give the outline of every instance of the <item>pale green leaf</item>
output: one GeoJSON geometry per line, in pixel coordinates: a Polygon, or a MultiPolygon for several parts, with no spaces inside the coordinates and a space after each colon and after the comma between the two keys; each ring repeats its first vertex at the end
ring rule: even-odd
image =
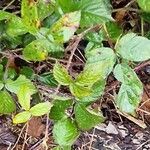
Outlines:
{"type": "Polygon", "coordinates": [[[142,84],[138,77],[133,69],[126,64],[120,64],[116,65],[113,72],[116,79],[121,82],[126,84],[130,84],[130,82],[134,83],[132,82],[138,83],[139,87],[142,87],[142,84]]]}
{"type": "Polygon", "coordinates": [[[71,119],[67,118],[63,118],[63,119],[58,121],[58,122],[54,124],[53,132],[53,136],[57,144],[59,144],[61,146],[69,146],[73,144],[75,142],[79,135],[79,132],[75,124],[71,119]]]}
{"type": "Polygon", "coordinates": [[[51,34],[56,42],[59,43],[64,43],[68,41],[69,41],[69,40],[74,34],[77,29],[78,29],[81,15],[81,12],[79,11],[75,11],[77,12],[73,12],[66,14],[55,23],[54,23],[50,29],[49,34],[51,34]]]}
{"type": "Polygon", "coordinates": [[[18,98],[18,100],[23,109],[28,110],[30,109],[30,101],[32,93],[30,88],[25,84],[26,85],[22,85],[19,90],[17,94],[18,98]]]}
{"type": "Polygon", "coordinates": [[[88,130],[97,125],[100,123],[102,123],[104,120],[104,116],[103,118],[102,114],[94,112],[95,111],[90,110],[83,105],[81,104],[76,104],[75,109],[75,119],[77,123],[79,128],[82,130],[88,130]]]}
{"type": "Polygon", "coordinates": [[[15,124],[24,123],[28,121],[31,117],[31,113],[28,111],[24,111],[22,112],[17,114],[13,119],[13,123],[15,124]]]}
{"type": "Polygon", "coordinates": [[[56,63],[53,70],[54,77],[56,80],[56,81],[62,85],[70,85],[68,84],[72,83],[72,79],[70,75],[69,75],[67,70],[62,66],[58,63],[56,63]]]}
{"type": "Polygon", "coordinates": [[[95,101],[99,99],[104,92],[105,86],[106,83],[104,79],[103,79],[101,80],[100,80],[93,84],[92,88],[91,89],[90,95],[88,96],[83,97],[78,99],[80,102],[87,103],[95,101]]]}
{"type": "Polygon", "coordinates": [[[70,99],[68,100],[55,100],[53,104],[53,108],[52,106],[50,113],[50,118],[56,121],[61,120],[66,114],[65,115],[65,110],[71,106],[72,104],[72,100],[70,99]]]}
{"type": "Polygon", "coordinates": [[[70,90],[72,94],[73,95],[77,98],[82,98],[86,96],[89,96],[91,93],[91,87],[86,86],[78,84],[79,83],[71,83],[69,86],[70,90]]]}
{"type": "Polygon", "coordinates": [[[114,75],[118,81],[122,82],[122,84],[117,97],[116,99],[116,103],[119,109],[124,112],[134,115],[135,115],[135,111],[141,101],[141,97],[143,92],[143,87],[141,82],[134,71],[127,65],[123,64],[119,64],[115,67],[114,71],[114,75]]]}
{"type": "Polygon", "coordinates": [[[45,103],[41,103],[37,104],[30,109],[31,114],[34,116],[41,116],[45,114],[49,113],[50,110],[52,106],[53,105],[49,102],[43,102],[45,103]]]}
{"type": "Polygon", "coordinates": [[[140,7],[140,8],[146,12],[150,12],[150,1],[148,0],[137,0],[138,4],[140,7]]]}
{"type": "Polygon", "coordinates": [[[32,82],[24,76],[22,75],[20,75],[15,81],[7,79],[9,80],[6,81],[6,85],[5,86],[8,91],[9,89],[9,91],[14,93],[17,94],[19,90],[22,85],[25,85],[29,87],[30,91],[32,94],[36,93],[37,90],[36,89],[32,82]]]}
{"type": "Polygon", "coordinates": [[[149,40],[146,38],[141,36],[137,36],[137,35],[133,33],[129,33],[127,34],[120,39],[116,47],[116,50],[119,55],[123,58],[131,61],[135,61],[135,62],[148,60],[150,57],[150,40],[149,40]]]}
{"type": "Polygon", "coordinates": [[[113,51],[113,50],[109,48],[104,48],[105,47],[101,48],[96,48],[88,50],[86,52],[87,61],[85,66],[84,70],[90,70],[91,68],[91,74],[93,71],[93,76],[97,76],[101,77],[98,79],[105,78],[103,79],[107,78],[107,77],[111,72],[116,61],[116,56],[113,51]]]}
{"type": "Polygon", "coordinates": [[[120,111],[130,114],[134,116],[135,114],[135,110],[138,108],[139,104],[141,101],[142,92],[141,91],[140,95],[136,93],[139,93],[135,90],[140,88],[136,87],[136,84],[130,85],[122,84],[116,99],[116,103],[118,107],[120,110],[120,111]]]}
{"type": "Polygon", "coordinates": [[[15,103],[13,99],[9,93],[5,91],[0,91],[0,114],[7,114],[11,113],[15,111],[16,107],[15,103]]]}

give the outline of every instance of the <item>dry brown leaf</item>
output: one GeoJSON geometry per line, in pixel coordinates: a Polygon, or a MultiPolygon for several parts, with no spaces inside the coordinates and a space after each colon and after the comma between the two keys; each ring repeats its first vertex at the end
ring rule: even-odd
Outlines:
{"type": "Polygon", "coordinates": [[[37,117],[34,117],[29,121],[28,134],[29,135],[33,137],[37,137],[36,138],[41,136],[41,135],[45,130],[45,126],[42,122],[41,118],[37,117]]]}

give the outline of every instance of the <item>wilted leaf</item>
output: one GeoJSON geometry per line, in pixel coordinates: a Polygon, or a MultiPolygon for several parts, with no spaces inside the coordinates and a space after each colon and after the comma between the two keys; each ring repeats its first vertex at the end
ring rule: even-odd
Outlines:
{"type": "Polygon", "coordinates": [[[24,111],[16,115],[13,119],[13,123],[15,124],[24,123],[28,121],[31,117],[31,113],[28,111],[24,111]]]}
{"type": "Polygon", "coordinates": [[[19,90],[17,94],[18,98],[18,100],[23,109],[28,110],[30,109],[30,101],[32,93],[31,94],[31,89],[26,85],[22,85],[19,90]]]}
{"type": "Polygon", "coordinates": [[[11,80],[7,80],[6,85],[5,86],[8,91],[9,89],[9,91],[14,93],[17,94],[19,90],[22,85],[25,85],[29,87],[30,91],[32,94],[36,93],[36,89],[32,82],[24,76],[22,75],[20,75],[15,81],[11,80]]]}
{"type": "Polygon", "coordinates": [[[16,106],[11,96],[8,92],[4,91],[0,91],[0,114],[8,114],[13,112],[14,110],[15,112],[16,106]]]}
{"type": "Polygon", "coordinates": [[[79,135],[79,132],[75,124],[71,119],[67,118],[63,118],[63,119],[58,121],[54,126],[53,131],[53,135],[56,142],[57,143],[61,146],[68,146],[72,145],[75,142],[79,135]]]}
{"type": "Polygon", "coordinates": [[[146,38],[141,36],[137,36],[137,35],[133,33],[129,33],[127,34],[120,39],[116,47],[116,52],[117,50],[118,54],[120,54],[122,58],[132,61],[136,61],[135,62],[148,60],[150,57],[150,40],[149,40],[146,38]]]}
{"type": "Polygon", "coordinates": [[[34,106],[30,109],[31,114],[34,116],[41,116],[45,114],[49,113],[50,110],[52,106],[53,105],[49,102],[43,102],[45,103],[40,103],[34,106]]]}
{"type": "Polygon", "coordinates": [[[146,12],[150,12],[150,1],[148,0],[137,0],[138,3],[141,8],[142,9],[146,12]]]}
{"type": "Polygon", "coordinates": [[[72,100],[68,99],[70,100],[55,100],[53,104],[53,108],[52,106],[50,113],[50,118],[55,120],[56,121],[61,120],[65,115],[65,110],[71,106],[72,104],[72,100]]]}
{"type": "Polygon", "coordinates": [[[88,130],[95,126],[96,125],[104,121],[104,117],[99,113],[93,112],[95,111],[87,110],[89,109],[84,106],[85,105],[80,104],[76,104],[75,109],[75,119],[77,123],[79,128],[83,130],[88,130]]]}
{"type": "Polygon", "coordinates": [[[55,23],[54,23],[50,29],[49,34],[51,34],[56,42],[59,43],[64,43],[68,41],[74,34],[77,29],[78,29],[81,15],[81,12],[79,11],[75,11],[77,12],[74,12],[66,14],[60,19],[55,23]]]}
{"type": "Polygon", "coordinates": [[[45,128],[45,124],[42,123],[42,119],[39,117],[33,117],[29,120],[28,125],[28,131],[27,131],[29,136],[35,137],[36,138],[40,137],[43,132],[44,134],[45,128]]]}
{"type": "Polygon", "coordinates": [[[68,73],[66,69],[58,63],[56,63],[53,70],[54,77],[58,83],[60,83],[62,85],[68,85],[72,82],[72,78],[71,77],[68,73]]]}

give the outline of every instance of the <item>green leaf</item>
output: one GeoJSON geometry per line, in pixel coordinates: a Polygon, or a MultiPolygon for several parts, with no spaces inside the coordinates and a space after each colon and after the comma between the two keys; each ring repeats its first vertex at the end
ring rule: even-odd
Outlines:
{"type": "Polygon", "coordinates": [[[85,70],[84,68],[83,72],[80,73],[75,80],[76,83],[82,85],[88,85],[86,86],[91,85],[92,85],[101,78],[102,78],[100,75],[95,73],[95,69],[93,68],[85,67],[85,70]]]}
{"type": "Polygon", "coordinates": [[[6,32],[8,36],[14,37],[25,34],[26,32],[27,34],[27,30],[26,27],[23,23],[21,19],[22,18],[16,17],[18,16],[14,16],[8,20],[6,24],[6,32]]]}
{"type": "Polygon", "coordinates": [[[134,71],[127,65],[122,64],[118,64],[115,68],[114,70],[114,74],[117,80],[118,80],[123,83],[122,84],[117,97],[116,99],[116,103],[119,109],[123,112],[130,113],[128,114],[135,115],[135,111],[139,104],[141,100],[141,98],[143,91],[143,87],[141,82],[134,71]]]}
{"type": "Polygon", "coordinates": [[[70,100],[55,100],[53,104],[53,108],[52,106],[50,113],[50,118],[56,121],[61,120],[65,115],[66,117],[65,112],[65,110],[71,106],[72,104],[72,100],[68,99],[70,100]]]}
{"type": "Polygon", "coordinates": [[[70,75],[69,75],[67,70],[62,66],[58,63],[56,63],[53,70],[54,77],[56,80],[56,81],[62,85],[70,85],[68,84],[72,83],[72,79],[70,75]]]}
{"type": "Polygon", "coordinates": [[[1,80],[0,82],[0,90],[2,90],[4,86],[3,82],[1,80]]]}
{"type": "Polygon", "coordinates": [[[36,40],[32,42],[24,48],[23,52],[23,56],[26,57],[24,58],[30,61],[42,61],[46,59],[48,55],[49,44],[47,40],[43,40],[39,39],[41,40],[36,40]]]}
{"type": "Polygon", "coordinates": [[[103,78],[105,79],[111,72],[116,61],[116,56],[113,51],[113,50],[109,48],[104,48],[105,47],[101,48],[96,48],[87,50],[86,53],[87,60],[84,70],[91,70],[91,74],[93,71],[93,76],[97,76],[101,77],[99,79],[103,78]]]}
{"type": "Polygon", "coordinates": [[[69,40],[74,34],[77,29],[78,29],[81,15],[81,12],[79,11],[75,11],[77,12],[73,12],[66,14],[55,23],[54,23],[50,29],[49,34],[51,34],[56,42],[59,43],[64,43],[68,41],[69,41],[69,40]]]}
{"type": "Polygon", "coordinates": [[[0,91],[0,114],[8,114],[14,112],[16,108],[16,106],[10,94],[6,91],[0,91]]]}
{"type": "Polygon", "coordinates": [[[24,76],[22,75],[20,75],[15,81],[11,80],[7,80],[6,83],[5,88],[6,86],[7,91],[8,89],[9,91],[14,93],[17,94],[21,86],[25,85],[29,87],[30,91],[32,94],[36,93],[37,90],[36,89],[32,82],[24,76]]]}
{"type": "Polygon", "coordinates": [[[135,111],[138,107],[140,102],[141,102],[141,99],[142,91],[139,96],[139,93],[138,95],[136,89],[139,88],[134,86],[136,86],[135,84],[131,85],[122,84],[117,97],[116,99],[116,103],[118,107],[121,110],[119,111],[125,112],[134,116],[135,116],[135,111]]]}
{"type": "Polygon", "coordinates": [[[55,124],[53,130],[53,135],[56,142],[58,144],[61,146],[69,146],[71,145],[75,142],[79,135],[79,132],[75,124],[71,119],[67,118],[62,118],[64,119],[60,120],[56,123],[55,124]]]}
{"type": "Polygon", "coordinates": [[[54,10],[54,5],[53,7],[52,1],[40,0],[38,0],[37,8],[38,12],[38,16],[41,21],[52,14],[54,10]]]}
{"type": "Polygon", "coordinates": [[[65,13],[68,12],[74,11],[81,10],[81,25],[82,27],[87,26],[85,27],[90,26],[98,24],[103,23],[109,20],[113,20],[111,16],[111,11],[110,4],[109,0],[81,0],[77,2],[78,1],[68,0],[57,0],[62,9],[65,13]]]}
{"type": "Polygon", "coordinates": [[[31,117],[31,113],[28,111],[24,111],[22,112],[17,114],[13,119],[13,123],[15,124],[24,123],[28,121],[31,117]]]}
{"type": "Polygon", "coordinates": [[[51,42],[45,39],[39,39],[37,40],[36,40],[32,42],[24,48],[23,53],[23,54],[25,58],[26,59],[30,61],[42,61],[46,59],[48,55],[49,52],[51,55],[55,55],[55,53],[62,52],[63,50],[63,48],[59,45],[58,44],[56,45],[55,43],[51,43],[51,42]]]}
{"type": "Polygon", "coordinates": [[[133,33],[129,33],[127,34],[120,39],[116,47],[116,50],[121,57],[128,60],[137,62],[140,61],[144,61],[149,59],[150,57],[150,40],[149,40],[146,38],[141,36],[137,36],[137,35],[133,33]]]}
{"type": "Polygon", "coordinates": [[[31,114],[34,116],[41,116],[45,114],[49,113],[50,110],[52,106],[53,105],[49,102],[43,102],[45,103],[40,103],[34,106],[30,109],[31,114]]]}
{"type": "MultiPolygon", "coordinates": [[[[115,22],[107,22],[106,25],[107,31],[109,35],[109,38],[114,41],[117,41],[119,37],[122,33],[123,32],[120,26],[115,22]]],[[[105,34],[105,35],[106,37],[106,35],[105,31],[103,34],[105,34]]],[[[104,38],[108,39],[107,38],[107,37],[104,38]]]]}
{"type": "Polygon", "coordinates": [[[30,33],[35,34],[37,32],[40,25],[40,21],[38,16],[37,7],[37,2],[34,1],[22,0],[21,7],[21,16],[23,20],[23,22],[26,26],[28,29],[30,33]]]}
{"type": "Polygon", "coordinates": [[[75,119],[77,123],[79,128],[83,130],[88,130],[97,125],[100,123],[102,123],[104,121],[104,117],[99,113],[97,113],[88,109],[83,105],[79,104],[76,104],[75,109],[75,119]]]}
{"type": "Polygon", "coordinates": [[[18,98],[18,100],[23,109],[28,110],[30,109],[30,101],[32,93],[31,94],[31,89],[26,85],[22,85],[19,90],[17,94],[18,98]]]}
{"type": "Polygon", "coordinates": [[[54,10],[53,5],[52,6],[51,2],[42,0],[38,0],[36,1],[32,0],[30,1],[26,0],[22,0],[21,9],[21,15],[24,23],[28,29],[30,33],[35,34],[37,33],[39,28],[41,25],[41,21],[51,14],[54,10]]]}
{"type": "Polygon", "coordinates": [[[137,0],[138,4],[140,7],[140,8],[146,12],[150,12],[150,1],[148,0],[137,0]]]}
{"type": "Polygon", "coordinates": [[[77,98],[82,98],[86,96],[89,96],[91,93],[91,87],[86,86],[76,83],[71,83],[69,86],[70,90],[72,94],[73,95],[77,98]]]}
{"type": "Polygon", "coordinates": [[[29,79],[33,79],[34,73],[33,69],[29,67],[25,66],[23,66],[20,71],[20,75],[21,74],[25,76],[29,79]]]}
{"type": "Polygon", "coordinates": [[[91,89],[90,95],[88,96],[87,96],[77,99],[81,102],[86,103],[93,102],[99,99],[100,97],[104,92],[106,82],[103,78],[102,80],[100,80],[93,84],[92,88],[91,89]]]}
{"type": "Polygon", "coordinates": [[[39,76],[38,75],[38,80],[44,84],[50,86],[51,87],[55,87],[59,84],[58,83],[55,79],[53,73],[49,72],[45,72],[47,73],[44,73],[39,76]]]}
{"type": "Polygon", "coordinates": [[[13,37],[24,34],[27,32],[25,25],[23,23],[21,18],[17,16],[12,13],[7,12],[0,10],[0,21],[2,20],[6,20],[5,22],[5,26],[7,35],[13,37]]]}

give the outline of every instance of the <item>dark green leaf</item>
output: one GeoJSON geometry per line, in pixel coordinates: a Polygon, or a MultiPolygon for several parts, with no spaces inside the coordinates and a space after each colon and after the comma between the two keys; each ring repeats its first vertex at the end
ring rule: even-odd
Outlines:
{"type": "Polygon", "coordinates": [[[97,113],[93,111],[90,110],[83,105],[79,104],[76,104],[75,109],[75,119],[77,123],[79,128],[83,130],[88,130],[97,125],[100,123],[102,123],[104,121],[104,117],[99,113],[97,113]]]}
{"type": "Polygon", "coordinates": [[[53,104],[53,108],[52,106],[50,113],[50,118],[56,121],[61,120],[65,115],[66,117],[65,112],[65,110],[71,106],[72,104],[72,100],[68,99],[70,100],[55,100],[53,104]]]}
{"type": "Polygon", "coordinates": [[[61,146],[68,146],[72,145],[75,142],[79,135],[79,132],[75,124],[71,119],[67,118],[63,118],[63,119],[58,121],[54,126],[53,131],[53,135],[56,142],[57,143],[61,146]]]}

